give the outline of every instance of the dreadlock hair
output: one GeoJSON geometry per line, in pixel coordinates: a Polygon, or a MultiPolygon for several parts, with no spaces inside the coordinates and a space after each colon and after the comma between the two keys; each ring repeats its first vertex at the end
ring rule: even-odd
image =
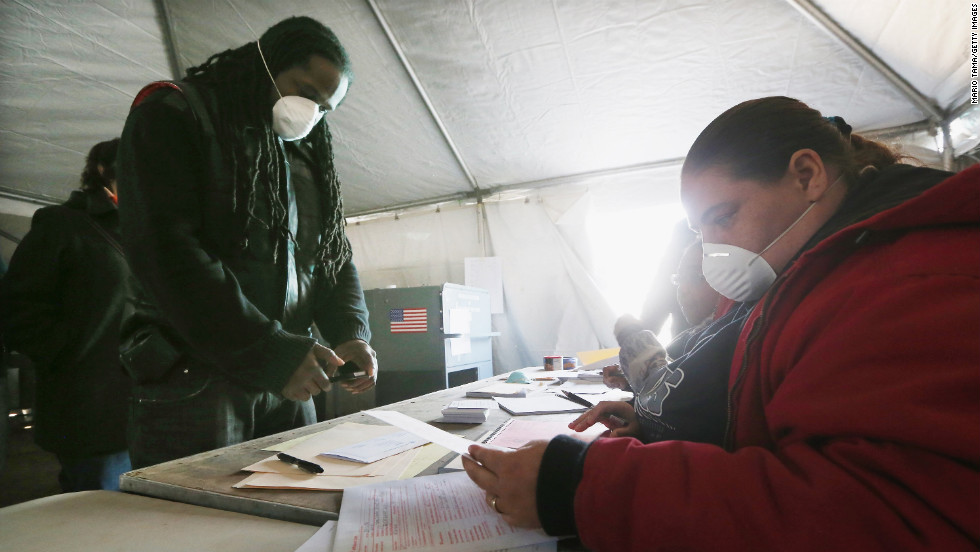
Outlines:
{"type": "Polygon", "coordinates": [[[81,190],[97,190],[104,187],[109,187],[111,181],[115,179],[115,163],[119,141],[119,137],[108,141],[101,142],[93,146],[87,156],[85,166],[81,175],[81,190]],[[104,167],[100,175],[99,166],[104,167]]]}
{"type": "MultiPolygon", "coordinates": [[[[215,130],[226,161],[233,171],[235,186],[233,209],[238,212],[245,208],[244,238],[253,222],[272,232],[275,245],[274,258],[278,258],[280,241],[297,242],[288,227],[288,213],[283,197],[285,159],[277,137],[272,130],[272,110],[268,100],[274,86],[260,56],[256,41],[215,54],[202,64],[187,70],[186,81],[210,87],[220,99],[215,119],[215,130]],[[269,220],[262,220],[256,213],[256,201],[261,193],[269,206],[269,220]]],[[[321,198],[321,228],[318,248],[313,257],[317,268],[333,283],[340,269],[351,257],[351,247],[345,233],[340,183],[335,170],[331,134],[325,118],[305,137],[312,149],[313,166],[311,170],[321,198]]],[[[349,85],[353,81],[348,54],[334,33],[316,20],[306,17],[290,17],[269,28],[259,39],[270,72],[274,75],[298,66],[306,66],[313,55],[322,56],[348,77],[349,85]]]]}
{"type": "Polygon", "coordinates": [[[844,173],[844,181],[849,184],[855,182],[863,168],[870,166],[881,169],[899,162],[903,157],[881,143],[851,133],[851,128],[841,117],[823,117],[820,112],[798,100],[786,97],[767,97],[743,102],[729,109],[715,119],[704,129],[691,147],[682,168],[682,177],[695,174],[712,167],[722,167],[732,177],[738,179],[753,179],[765,183],[776,182],[785,173],[790,159],[795,152],[802,149],[813,149],[827,163],[837,166],[844,173]]]}

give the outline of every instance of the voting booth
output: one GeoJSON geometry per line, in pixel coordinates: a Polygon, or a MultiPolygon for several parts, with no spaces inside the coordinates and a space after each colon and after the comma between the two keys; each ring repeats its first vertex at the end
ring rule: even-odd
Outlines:
{"type": "Polygon", "coordinates": [[[490,293],[484,289],[448,283],[441,286],[365,290],[372,334],[371,346],[377,351],[381,372],[376,390],[376,401],[379,406],[490,377],[493,373],[492,364],[490,293]]]}

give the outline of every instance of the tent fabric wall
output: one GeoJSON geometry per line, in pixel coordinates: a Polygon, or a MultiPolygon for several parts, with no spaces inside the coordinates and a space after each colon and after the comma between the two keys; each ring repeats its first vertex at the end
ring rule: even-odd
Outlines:
{"type": "Polygon", "coordinates": [[[444,282],[464,283],[463,258],[484,256],[484,250],[502,260],[505,304],[503,314],[493,315],[493,329],[501,334],[493,343],[495,372],[540,364],[543,354],[572,354],[576,351],[613,346],[612,329],[613,315],[592,281],[584,264],[561,231],[561,222],[552,221],[546,201],[539,197],[534,200],[499,201],[483,204],[486,214],[486,241],[481,243],[481,206],[473,205],[351,226],[348,232],[365,289],[393,286],[408,287],[440,284],[444,282]]]}
{"type": "Polygon", "coordinates": [[[170,78],[163,35],[153,3],[149,1],[126,2],[109,0],[85,2],[65,2],[54,0],[0,1],[0,145],[0,185],[65,199],[78,184],[85,157],[93,144],[118,136],[132,97],[147,81],[170,78]]]}
{"type": "MultiPolygon", "coordinates": [[[[390,216],[348,225],[347,232],[355,252],[355,259],[365,288],[439,285],[444,282],[464,283],[463,258],[477,256],[496,256],[502,260],[505,312],[493,316],[493,328],[502,335],[494,339],[494,365],[497,372],[540,364],[543,354],[573,354],[578,351],[617,346],[612,331],[614,320],[623,313],[612,310],[596,280],[598,261],[584,226],[591,215],[617,213],[679,201],[677,185],[679,166],[590,179],[584,184],[541,190],[520,199],[494,198],[483,203],[422,209],[395,218],[390,216]]],[[[621,240],[635,256],[614,260],[619,270],[636,272],[646,259],[646,266],[655,266],[660,254],[649,242],[649,235],[622,235],[621,240]]],[[[640,273],[643,284],[635,300],[641,305],[653,272],[640,273]]]]}

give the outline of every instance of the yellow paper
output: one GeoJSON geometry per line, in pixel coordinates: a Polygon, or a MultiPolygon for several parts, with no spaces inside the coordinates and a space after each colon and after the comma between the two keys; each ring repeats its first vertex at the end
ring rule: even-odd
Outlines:
{"type": "Polygon", "coordinates": [[[416,449],[419,453],[400,475],[399,479],[407,479],[415,476],[443,457],[451,452],[449,449],[433,443],[430,443],[416,449]]]}
{"type": "Polygon", "coordinates": [[[373,477],[350,477],[330,475],[267,473],[254,473],[232,487],[242,489],[259,488],[318,490],[326,490],[337,491],[356,486],[399,479],[418,454],[422,446],[393,456],[388,458],[398,458],[397,462],[387,474],[373,477]]]}
{"type": "Polygon", "coordinates": [[[601,360],[617,357],[620,349],[617,347],[597,350],[577,352],[576,355],[579,361],[580,366],[588,365],[601,360]]]}

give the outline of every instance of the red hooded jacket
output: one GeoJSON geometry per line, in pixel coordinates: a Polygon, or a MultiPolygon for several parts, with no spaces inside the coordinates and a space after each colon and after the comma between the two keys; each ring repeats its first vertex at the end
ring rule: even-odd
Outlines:
{"type": "Polygon", "coordinates": [[[976,550],[980,544],[980,168],[973,166],[918,196],[831,235],[799,257],[761,300],[745,324],[733,361],[729,383],[729,423],[727,447],[672,441],[644,445],[634,439],[601,439],[589,447],[574,501],[575,522],[584,545],[599,550],[976,550]]]}

